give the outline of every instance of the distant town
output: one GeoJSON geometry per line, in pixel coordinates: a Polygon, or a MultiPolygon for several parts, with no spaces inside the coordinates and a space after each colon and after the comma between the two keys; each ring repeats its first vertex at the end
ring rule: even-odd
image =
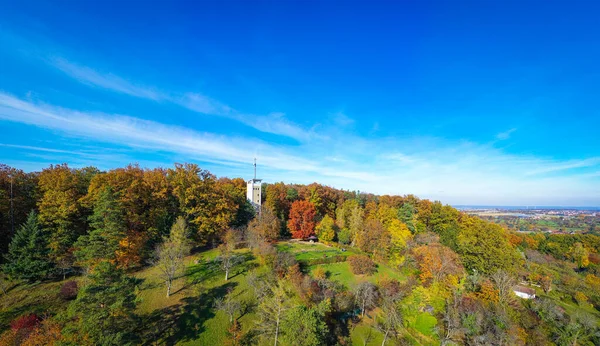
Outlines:
{"type": "Polygon", "coordinates": [[[595,233],[600,232],[600,208],[596,207],[545,207],[499,206],[456,206],[456,208],[469,214],[478,216],[498,224],[503,225],[519,232],[542,232],[562,234],[587,233],[595,233]]]}

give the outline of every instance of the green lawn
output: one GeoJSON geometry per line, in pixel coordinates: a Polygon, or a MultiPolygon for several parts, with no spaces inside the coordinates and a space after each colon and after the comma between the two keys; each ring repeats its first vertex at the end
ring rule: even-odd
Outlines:
{"type": "Polygon", "coordinates": [[[234,269],[230,274],[230,279],[225,282],[223,271],[211,260],[217,256],[217,250],[210,250],[188,258],[186,273],[176,281],[173,290],[174,294],[167,298],[165,285],[157,278],[158,272],[155,268],[149,268],[138,273],[136,277],[145,279],[140,292],[141,302],[137,310],[143,316],[146,335],[160,343],[171,344],[175,343],[183,345],[219,345],[225,342],[229,325],[229,318],[222,312],[217,312],[214,308],[214,303],[217,298],[223,296],[230,290],[233,295],[242,302],[242,306],[247,308],[239,320],[244,331],[254,330],[256,317],[250,304],[252,300],[252,290],[248,286],[245,277],[249,270],[255,267],[256,263],[249,251],[245,250],[237,251],[242,255],[246,257],[246,261],[234,269]]]}
{"type": "Polygon", "coordinates": [[[372,275],[354,275],[351,270],[349,264],[346,262],[338,262],[340,263],[324,264],[315,265],[308,268],[311,276],[315,269],[320,267],[325,269],[328,273],[330,279],[341,283],[351,290],[357,283],[364,281],[368,281],[376,284],[384,279],[396,279],[401,281],[405,280],[405,276],[398,272],[384,265],[379,264],[376,273],[372,275]]]}
{"type": "Polygon", "coordinates": [[[341,255],[342,256],[347,256],[358,253],[356,250],[349,248],[345,249],[347,250],[342,252],[341,248],[330,246],[320,243],[313,243],[294,241],[288,241],[284,242],[277,243],[277,248],[279,251],[293,253],[298,261],[305,261],[341,255]]]}

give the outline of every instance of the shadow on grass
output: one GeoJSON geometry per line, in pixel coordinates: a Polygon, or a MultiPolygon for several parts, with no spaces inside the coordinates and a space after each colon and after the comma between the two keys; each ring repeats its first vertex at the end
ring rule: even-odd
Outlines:
{"type": "Polygon", "coordinates": [[[195,297],[191,297],[183,298],[180,304],[157,310],[148,315],[142,317],[144,327],[143,340],[148,340],[146,345],[174,345],[180,342],[195,340],[197,336],[205,331],[204,323],[215,316],[214,302],[218,298],[225,296],[229,289],[233,289],[237,284],[233,282],[229,282],[220,286],[209,289],[195,297]]]}

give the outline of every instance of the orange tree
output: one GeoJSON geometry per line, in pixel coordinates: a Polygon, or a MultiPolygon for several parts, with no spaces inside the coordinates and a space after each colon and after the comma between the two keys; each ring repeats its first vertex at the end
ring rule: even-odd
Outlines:
{"type": "Polygon", "coordinates": [[[292,203],[288,222],[288,226],[293,238],[300,239],[306,238],[315,234],[315,223],[316,211],[314,205],[310,202],[304,200],[300,200],[292,203]]]}

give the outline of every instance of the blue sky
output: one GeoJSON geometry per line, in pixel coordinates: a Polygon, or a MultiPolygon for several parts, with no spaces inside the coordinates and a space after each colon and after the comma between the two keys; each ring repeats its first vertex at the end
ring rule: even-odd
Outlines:
{"type": "Polygon", "coordinates": [[[596,23],[600,5],[594,2],[518,1],[410,1],[370,3],[332,1],[214,2],[0,1],[0,161],[28,171],[39,170],[51,164],[66,162],[75,167],[93,165],[105,170],[136,162],[145,167],[170,166],[174,162],[194,162],[218,175],[251,177],[253,156],[258,158],[260,176],[268,182],[322,183],[340,188],[386,194],[412,194],[456,204],[600,206],[600,84],[600,26],[596,23]]]}

